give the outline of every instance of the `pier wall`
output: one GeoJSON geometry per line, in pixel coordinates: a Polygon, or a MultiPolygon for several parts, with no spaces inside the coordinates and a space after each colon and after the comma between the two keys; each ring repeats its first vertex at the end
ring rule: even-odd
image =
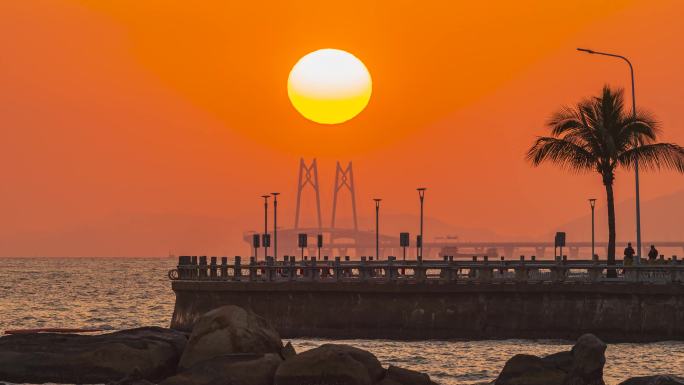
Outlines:
{"type": "Polygon", "coordinates": [[[178,280],[171,283],[177,296],[171,327],[189,331],[197,318],[205,312],[223,305],[231,304],[250,309],[268,319],[284,338],[303,337],[417,339],[487,339],[530,338],[575,339],[582,334],[590,332],[609,342],[639,342],[669,340],[684,340],[684,284],[604,283],[488,283],[468,284],[453,282],[336,282],[332,283],[310,282],[252,282],[186,281],[178,280]]]}

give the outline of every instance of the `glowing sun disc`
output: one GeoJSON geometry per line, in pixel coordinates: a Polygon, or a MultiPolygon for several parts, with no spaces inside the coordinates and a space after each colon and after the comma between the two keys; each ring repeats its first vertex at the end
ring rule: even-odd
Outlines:
{"type": "Polygon", "coordinates": [[[288,79],[288,96],[295,109],[306,118],[312,121],[323,124],[337,124],[350,120],[363,111],[369,102],[372,90],[372,81],[366,66],[357,58],[348,52],[336,49],[320,49],[304,56],[293,66],[288,79]]]}

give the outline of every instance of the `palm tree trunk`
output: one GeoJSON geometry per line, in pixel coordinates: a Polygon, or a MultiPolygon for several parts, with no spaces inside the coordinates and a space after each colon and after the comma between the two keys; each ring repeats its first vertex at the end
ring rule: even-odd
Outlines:
{"type": "MultiPolygon", "coordinates": [[[[607,198],[608,220],[608,239],[607,262],[608,265],[615,265],[616,241],[615,214],[613,184],[613,178],[604,178],[604,183],[606,190],[607,198]]],[[[612,278],[618,277],[615,269],[609,269],[607,272],[607,277],[612,278]]]]}

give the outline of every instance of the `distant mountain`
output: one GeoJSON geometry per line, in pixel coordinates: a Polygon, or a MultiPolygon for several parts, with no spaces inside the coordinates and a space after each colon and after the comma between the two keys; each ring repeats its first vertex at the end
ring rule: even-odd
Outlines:
{"type": "MultiPolygon", "coordinates": [[[[245,227],[245,219],[171,213],[158,214],[150,213],[119,213],[115,216],[76,226],[38,231],[29,231],[0,234],[1,252],[3,256],[48,256],[52,257],[67,256],[128,257],[139,256],[164,256],[170,253],[177,255],[246,255],[251,251],[250,247],[243,239],[243,231],[251,230],[245,227]]],[[[436,238],[455,237],[460,241],[501,240],[500,236],[491,230],[456,226],[426,216],[424,225],[425,239],[432,240],[436,238]]],[[[400,232],[409,231],[413,239],[418,232],[420,218],[414,215],[398,214],[383,214],[381,218],[381,233],[399,236],[400,232]]],[[[359,229],[375,231],[375,217],[359,217],[359,229]]],[[[350,218],[339,218],[340,227],[348,227],[351,222],[350,218]]]]}
{"type": "MultiPolygon", "coordinates": [[[[641,201],[641,214],[642,242],[647,243],[653,241],[676,241],[684,239],[684,191],[679,191],[672,194],[662,196],[646,201],[641,201]]],[[[635,207],[634,199],[619,202],[616,206],[616,235],[619,242],[636,242],[635,207]]],[[[591,240],[591,216],[588,214],[559,226],[557,231],[566,231],[569,240],[591,240]]],[[[596,234],[597,240],[607,240],[607,211],[605,206],[596,206],[596,234]]],[[[542,236],[546,239],[552,239],[554,233],[549,233],[542,236]]]]}
{"type": "MultiPolygon", "coordinates": [[[[148,213],[119,213],[116,217],[103,218],[99,221],[66,228],[39,231],[9,232],[0,234],[1,253],[5,256],[163,256],[170,252],[175,254],[210,255],[247,255],[250,250],[249,245],[243,241],[244,218],[215,217],[177,213],[154,214],[148,213]]],[[[684,190],[642,202],[642,220],[643,242],[684,240],[684,190]]],[[[424,229],[427,241],[447,238],[462,241],[490,241],[523,240],[520,236],[503,235],[486,228],[467,227],[468,218],[450,218],[456,225],[431,217],[425,217],[424,229]]],[[[418,234],[419,220],[418,215],[381,213],[380,229],[382,234],[395,235],[405,231],[410,232],[412,239],[418,234]]],[[[569,240],[591,240],[591,219],[588,213],[530,240],[552,240],[554,231],[566,231],[569,240]]],[[[624,200],[616,205],[618,241],[622,244],[628,241],[635,242],[634,200],[624,200]]],[[[607,219],[605,206],[598,206],[596,210],[596,236],[598,241],[607,240],[607,219]]],[[[375,217],[359,217],[359,229],[373,231],[375,227],[375,217]]],[[[350,218],[339,218],[340,227],[348,227],[351,222],[350,218]]]]}

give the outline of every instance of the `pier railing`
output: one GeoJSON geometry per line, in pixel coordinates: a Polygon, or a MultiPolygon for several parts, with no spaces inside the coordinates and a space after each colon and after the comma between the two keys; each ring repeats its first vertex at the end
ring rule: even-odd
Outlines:
{"type": "Polygon", "coordinates": [[[553,260],[526,260],[523,255],[517,260],[490,260],[486,257],[479,259],[475,257],[470,261],[457,261],[448,256],[441,260],[405,261],[390,257],[385,260],[372,260],[372,257],[351,261],[349,257],[317,260],[315,256],[304,260],[297,260],[292,256],[286,256],[282,261],[269,257],[264,261],[256,261],[252,256],[245,265],[240,257],[235,257],[230,264],[227,257],[222,257],[219,264],[216,257],[181,256],[177,267],[169,271],[170,280],[232,282],[279,282],[296,281],[330,283],[337,282],[403,282],[408,283],[431,282],[480,283],[511,283],[634,282],[684,284],[684,263],[675,256],[665,261],[663,256],[658,260],[637,265],[624,265],[620,262],[614,265],[608,265],[605,260],[568,260],[564,257],[553,260]]]}

